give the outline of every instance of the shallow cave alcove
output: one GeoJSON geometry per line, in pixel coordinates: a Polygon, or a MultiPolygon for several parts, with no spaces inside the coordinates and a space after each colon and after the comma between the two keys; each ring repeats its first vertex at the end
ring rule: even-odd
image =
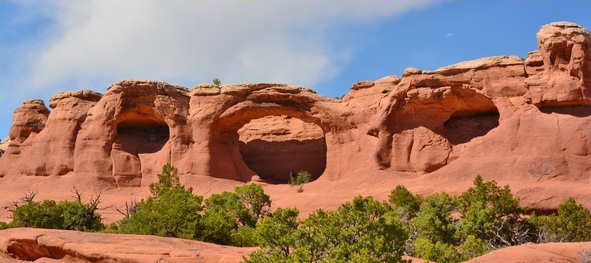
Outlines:
{"type": "Polygon", "coordinates": [[[168,125],[162,120],[158,118],[130,118],[120,121],[117,125],[117,133],[112,146],[113,175],[118,186],[140,186],[143,172],[147,170],[151,172],[158,167],[151,166],[162,166],[162,164],[157,164],[153,162],[158,159],[158,154],[168,142],[170,136],[168,125]]]}
{"type": "Polygon", "coordinates": [[[326,167],[326,158],[327,148],[324,134],[321,128],[315,124],[305,122],[299,119],[286,116],[270,116],[252,120],[238,130],[239,140],[239,150],[246,165],[264,181],[278,184],[289,183],[290,175],[295,176],[301,171],[308,171],[314,180],[321,176],[326,167]]]}
{"type": "Polygon", "coordinates": [[[158,152],[165,145],[169,138],[169,127],[163,121],[159,122],[151,120],[133,121],[119,123],[117,127],[117,136],[116,141],[120,143],[128,152],[137,154],[158,152]]]}
{"type": "Polygon", "coordinates": [[[466,143],[470,141],[474,138],[486,135],[491,130],[499,126],[499,114],[497,110],[493,111],[475,114],[455,114],[448,120],[444,123],[445,136],[453,146],[466,143]]]}

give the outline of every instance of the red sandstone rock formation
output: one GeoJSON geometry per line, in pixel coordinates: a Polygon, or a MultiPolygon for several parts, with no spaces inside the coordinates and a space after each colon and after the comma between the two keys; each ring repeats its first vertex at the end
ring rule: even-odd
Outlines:
{"type": "Polygon", "coordinates": [[[9,201],[28,190],[38,190],[41,198],[68,198],[72,184],[83,190],[104,191],[107,204],[117,205],[130,198],[141,198],[163,164],[169,162],[179,168],[182,182],[194,187],[197,193],[204,194],[230,189],[235,185],[252,180],[262,181],[276,206],[297,206],[304,214],[317,208],[333,208],[356,195],[372,195],[382,199],[399,183],[416,192],[426,194],[438,191],[458,192],[468,187],[476,174],[509,184],[525,205],[550,210],[570,195],[590,206],[589,175],[591,169],[590,130],[591,90],[590,33],[583,28],[572,23],[560,22],[543,26],[538,35],[539,51],[530,52],[527,59],[514,56],[496,56],[460,63],[431,71],[407,69],[401,77],[389,76],[378,80],[356,83],[343,99],[325,98],[308,89],[281,84],[198,85],[191,90],[161,82],[128,80],[115,83],[103,95],[88,91],[59,93],[50,100],[51,113],[40,101],[27,101],[15,111],[8,149],[0,159],[0,187],[5,193],[1,201],[9,201]],[[304,193],[298,194],[286,184],[286,172],[301,167],[312,171],[318,179],[307,185],[304,193]],[[293,118],[308,124],[298,126],[306,132],[294,131],[293,118]],[[268,116],[283,116],[283,121],[269,121],[268,116]],[[306,166],[319,159],[325,164],[306,166]]]}
{"type": "Polygon", "coordinates": [[[591,242],[569,242],[565,243],[550,243],[538,244],[528,243],[523,245],[503,248],[465,262],[468,263],[495,263],[499,262],[510,263],[520,263],[524,262],[541,263],[554,263],[558,262],[571,263],[576,263],[587,262],[582,258],[586,258],[585,253],[591,253],[591,242]]]}
{"type": "Polygon", "coordinates": [[[242,158],[248,167],[261,177],[270,182],[285,183],[289,181],[289,175],[295,176],[301,171],[307,171],[315,178],[320,177],[326,168],[326,143],[322,130],[316,125],[304,122],[298,119],[284,116],[270,116],[250,121],[238,130],[239,138],[239,148],[242,158]]]}
{"type": "Polygon", "coordinates": [[[2,163],[3,170],[0,174],[13,173],[24,175],[42,176],[53,175],[63,175],[73,170],[74,158],[74,148],[81,125],[86,119],[87,111],[101,98],[100,94],[90,91],[74,91],[55,94],[50,100],[51,114],[41,100],[25,101],[22,106],[15,110],[14,122],[10,130],[10,142],[2,163]]]}
{"type": "Polygon", "coordinates": [[[95,233],[42,229],[17,228],[0,231],[0,262],[20,262],[20,261],[76,263],[93,262],[135,262],[139,263],[152,262],[205,262],[209,263],[222,262],[226,263],[241,262],[243,257],[249,255],[256,248],[242,248],[225,246],[197,241],[151,236],[95,233]],[[8,255],[7,259],[1,256],[8,255]]]}
{"type": "Polygon", "coordinates": [[[532,176],[542,180],[549,177],[567,180],[585,180],[591,167],[588,156],[589,138],[590,77],[590,33],[573,23],[559,22],[544,26],[537,35],[540,50],[530,53],[527,60],[512,56],[492,57],[460,63],[429,72],[409,68],[405,71],[401,80],[385,100],[380,101],[379,116],[369,134],[379,138],[376,159],[381,168],[419,172],[432,172],[443,167],[447,168],[447,174],[472,172],[477,173],[494,172],[509,175],[532,176]]]}

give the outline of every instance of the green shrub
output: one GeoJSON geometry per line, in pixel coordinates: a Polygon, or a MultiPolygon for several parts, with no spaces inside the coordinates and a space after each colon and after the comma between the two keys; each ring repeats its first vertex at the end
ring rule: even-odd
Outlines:
{"type": "MultiPolygon", "coordinates": [[[[414,243],[414,249],[406,249],[417,256],[440,262],[454,262],[466,260],[481,255],[490,249],[513,245],[522,244],[533,240],[534,225],[520,216],[527,211],[519,206],[519,200],[512,195],[508,186],[501,188],[493,181],[483,182],[481,177],[477,176],[474,181],[474,185],[455,199],[444,193],[431,195],[422,200],[419,210],[411,221],[410,230],[415,229],[417,238],[414,243]]],[[[391,194],[391,203],[395,204],[410,206],[418,202],[409,194],[401,188],[391,194]]]]}
{"type": "Polygon", "coordinates": [[[287,208],[288,209],[278,208],[268,217],[263,218],[257,223],[256,230],[257,234],[259,237],[259,245],[263,248],[265,248],[272,252],[277,252],[286,257],[289,256],[290,252],[295,246],[295,232],[298,226],[297,218],[299,214],[299,210],[287,208]]]}
{"type": "Polygon", "coordinates": [[[108,233],[115,234],[120,233],[119,224],[117,223],[112,223],[108,225],[101,231],[104,233],[108,233]]]}
{"type": "Polygon", "coordinates": [[[289,180],[289,184],[294,185],[301,185],[310,182],[312,179],[312,175],[307,171],[299,171],[295,177],[291,174],[290,173],[289,180]]]}
{"type": "Polygon", "coordinates": [[[233,245],[243,247],[253,247],[258,245],[258,235],[255,228],[248,226],[240,226],[237,231],[232,233],[231,236],[232,241],[233,245]]]}
{"type": "Polygon", "coordinates": [[[141,234],[147,234],[172,237],[193,238],[199,223],[201,215],[199,214],[202,209],[202,203],[203,197],[192,195],[192,189],[185,189],[179,182],[177,173],[177,169],[168,164],[163,167],[162,172],[158,175],[159,181],[150,185],[150,189],[153,196],[136,204],[134,213],[121,221],[119,227],[120,231],[124,233],[141,234]]]}
{"type": "Polygon", "coordinates": [[[270,210],[271,203],[270,196],[264,193],[263,188],[259,185],[252,183],[247,185],[241,186],[235,188],[235,192],[238,197],[247,210],[250,218],[250,222],[245,222],[250,226],[254,227],[257,221],[263,217],[269,214],[270,210]]]}
{"type": "Polygon", "coordinates": [[[537,216],[534,214],[529,221],[537,227],[538,242],[572,242],[589,241],[591,234],[591,214],[588,209],[577,203],[573,198],[570,198],[558,206],[558,214],[556,214],[545,216],[537,216]]]}
{"type": "Polygon", "coordinates": [[[158,176],[158,182],[150,184],[151,197],[138,203],[126,204],[125,211],[117,210],[125,217],[119,222],[118,231],[125,233],[146,234],[196,239],[226,245],[253,246],[257,245],[258,237],[254,228],[261,218],[269,214],[271,202],[270,197],[265,194],[261,186],[252,184],[236,187],[234,192],[225,192],[218,194],[214,194],[205,200],[200,196],[192,195],[192,189],[186,189],[180,183],[177,169],[170,164],[166,164],[158,176]]]}
{"type": "Polygon", "coordinates": [[[264,191],[260,185],[254,184],[249,184],[242,186],[236,187],[234,192],[224,192],[220,194],[214,194],[205,200],[205,208],[206,212],[211,211],[226,212],[234,218],[237,223],[242,226],[248,225],[249,226],[254,227],[259,219],[269,214],[271,202],[270,197],[264,193],[264,191]]]}
{"type": "Polygon", "coordinates": [[[410,217],[414,217],[419,210],[422,200],[420,196],[416,196],[409,192],[404,186],[398,185],[391,193],[389,196],[389,201],[395,208],[399,209],[400,214],[404,216],[410,217]]]}
{"type": "Polygon", "coordinates": [[[9,226],[18,227],[26,227],[73,230],[82,231],[97,231],[101,230],[105,227],[101,222],[101,216],[97,212],[100,201],[100,195],[97,195],[94,199],[87,203],[82,202],[82,198],[78,190],[74,189],[76,201],[62,201],[58,203],[52,200],[46,200],[39,202],[32,201],[36,193],[29,193],[23,199],[26,203],[23,205],[15,204],[15,208],[12,215],[13,219],[9,226]]]}
{"type": "Polygon", "coordinates": [[[404,248],[404,243],[407,238],[407,233],[397,214],[393,212],[389,205],[374,200],[370,197],[357,197],[351,202],[343,204],[337,211],[330,211],[318,210],[300,223],[297,219],[298,212],[294,209],[278,209],[270,217],[264,218],[257,225],[257,232],[260,238],[260,245],[264,250],[252,254],[246,262],[402,262],[401,258],[404,248]]]}
{"type": "Polygon", "coordinates": [[[205,212],[200,224],[199,228],[195,235],[196,238],[200,240],[221,244],[226,244],[228,245],[234,243],[232,239],[232,233],[238,230],[238,225],[234,217],[228,211],[224,210],[218,210],[210,209],[205,212]]]}
{"type": "MultiPolygon", "coordinates": [[[[407,231],[397,214],[393,212],[390,206],[385,203],[376,201],[371,197],[357,197],[351,202],[345,203],[335,212],[328,212],[331,219],[328,223],[332,231],[331,235],[337,238],[328,238],[331,245],[325,250],[337,260],[353,261],[355,258],[383,262],[400,262],[404,249],[404,243],[408,236],[407,231]]],[[[322,244],[315,242],[311,242],[316,246],[320,246],[322,244]]]]}
{"type": "Polygon", "coordinates": [[[563,241],[574,242],[589,241],[591,234],[591,214],[588,209],[579,204],[572,198],[569,198],[558,207],[558,218],[561,240],[563,241]]]}
{"type": "Polygon", "coordinates": [[[418,237],[418,230],[416,226],[410,222],[415,217],[419,210],[422,202],[422,198],[420,196],[416,196],[409,192],[404,186],[398,185],[391,193],[389,196],[389,202],[392,206],[395,212],[401,217],[402,221],[407,229],[409,234],[409,238],[405,241],[405,253],[409,255],[414,255],[414,250],[415,242],[418,237]]]}
{"type": "Polygon", "coordinates": [[[165,192],[171,189],[179,187],[184,188],[180,183],[180,180],[178,176],[178,169],[173,166],[169,163],[168,163],[163,166],[161,173],[158,174],[158,182],[150,184],[149,188],[151,193],[154,198],[157,198],[165,192]]]}
{"type": "Polygon", "coordinates": [[[221,84],[221,83],[220,79],[216,78],[214,78],[212,82],[214,85],[219,87],[221,84]]]}
{"type": "Polygon", "coordinates": [[[146,234],[172,237],[189,238],[193,238],[199,222],[200,217],[199,213],[202,209],[202,197],[193,195],[190,190],[187,190],[181,187],[175,187],[161,194],[158,198],[150,197],[146,200],[140,201],[137,205],[135,214],[131,215],[129,219],[122,219],[119,227],[121,232],[135,234],[146,234]]]}
{"type": "Polygon", "coordinates": [[[455,250],[454,246],[440,241],[434,242],[433,241],[423,237],[421,237],[416,240],[415,247],[415,256],[426,259],[442,263],[458,262],[461,260],[456,259],[455,250]]]}
{"type": "Polygon", "coordinates": [[[456,257],[461,261],[469,260],[469,259],[480,256],[484,254],[489,251],[487,245],[484,241],[473,236],[469,235],[463,243],[456,247],[456,257]]]}
{"type": "Polygon", "coordinates": [[[235,228],[237,229],[239,225],[247,225],[252,226],[256,225],[256,219],[250,214],[248,209],[240,199],[240,198],[236,193],[232,192],[224,192],[220,194],[213,194],[205,200],[205,216],[210,215],[223,213],[229,217],[228,221],[235,223],[235,228]]]}
{"type": "Polygon", "coordinates": [[[251,246],[256,245],[256,236],[252,230],[260,219],[269,214],[271,202],[270,197],[265,194],[261,186],[254,184],[249,184],[242,186],[236,187],[234,192],[224,192],[220,194],[214,194],[205,200],[204,214],[201,220],[201,223],[196,234],[196,238],[206,241],[222,244],[232,244],[244,246],[251,246]]]}
{"type": "Polygon", "coordinates": [[[96,211],[98,207],[100,195],[93,200],[89,203],[84,203],[82,202],[79,194],[77,192],[77,200],[73,202],[64,201],[59,203],[58,206],[60,206],[63,214],[64,220],[64,229],[82,231],[97,231],[102,230],[104,226],[101,221],[101,216],[96,211]]]}
{"type": "Polygon", "coordinates": [[[0,222],[0,230],[3,230],[11,227],[10,224],[4,222],[0,222]]]}
{"type": "Polygon", "coordinates": [[[446,193],[440,193],[431,195],[425,198],[421,204],[420,209],[415,218],[411,222],[417,229],[420,237],[425,238],[433,242],[441,242],[449,244],[452,244],[456,242],[456,219],[452,218],[451,214],[454,210],[456,206],[455,200],[446,193]]]}
{"type": "Polygon", "coordinates": [[[536,232],[537,242],[539,243],[554,242],[558,242],[560,239],[558,235],[557,231],[559,227],[558,218],[555,214],[544,216],[539,216],[534,212],[528,220],[530,222],[535,226],[536,232]]]}
{"type": "Polygon", "coordinates": [[[472,236],[469,236],[463,243],[458,246],[454,246],[453,244],[445,243],[440,241],[434,242],[426,238],[421,237],[416,240],[415,249],[416,251],[415,256],[437,262],[443,262],[450,263],[461,262],[481,255],[487,252],[487,246],[483,241],[472,236]]]}
{"type": "Polygon", "coordinates": [[[248,257],[244,257],[244,263],[272,263],[295,262],[299,262],[292,256],[286,255],[277,250],[268,250],[270,251],[262,250],[258,250],[251,253],[248,257]]]}
{"type": "Polygon", "coordinates": [[[481,177],[477,176],[474,181],[474,186],[470,188],[457,198],[458,209],[461,216],[459,234],[465,237],[471,235],[482,240],[488,240],[492,247],[498,247],[522,244],[533,240],[529,233],[533,232],[530,225],[519,217],[526,211],[519,206],[519,200],[512,195],[509,186],[502,187],[497,186],[496,181],[483,182],[481,177]]]}
{"type": "Polygon", "coordinates": [[[15,209],[12,216],[13,218],[12,224],[16,227],[30,227],[37,228],[60,229],[65,229],[64,224],[64,217],[62,207],[52,200],[45,200],[40,202],[28,202],[27,204],[19,206],[15,209]]]}

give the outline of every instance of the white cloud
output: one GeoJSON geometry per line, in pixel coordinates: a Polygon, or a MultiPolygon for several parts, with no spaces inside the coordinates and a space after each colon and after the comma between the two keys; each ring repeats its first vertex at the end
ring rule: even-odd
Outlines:
{"type": "Polygon", "coordinates": [[[456,34],[452,33],[447,33],[445,36],[445,38],[450,38],[454,36],[456,34]]]}
{"type": "Polygon", "coordinates": [[[426,1],[329,1],[285,0],[270,1],[254,0],[217,1],[211,0],[171,1],[145,0],[115,1],[79,1],[54,3],[44,10],[44,15],[56,22],[49,28],[50,33],[30,56],[30,72],[24,76],[27,82],[23,85],[41,90],[67,81],[86,82],[108,79],[154,79],[190,83],[217,77],[226,82],[274,81],[309,86],[334,76],[346,60],[350,50],[355,47],[355,43],[337,44],[327,39],[327,33],[337,30],[345,30],[348,25],[370,24],[408,10],[413,7],[424,5],[426,1]]]}

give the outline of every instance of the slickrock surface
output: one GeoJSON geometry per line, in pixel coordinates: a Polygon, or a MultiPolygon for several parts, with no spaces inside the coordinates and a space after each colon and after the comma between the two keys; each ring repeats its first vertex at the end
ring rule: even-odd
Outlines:
{"type": "MultiPolygon", "coordinates": [[[[102,191],[105,220],[111,222],[120,218],[113,208],[148,196],[147,186],[154,181],[163,164],[169,162],[179,168],[181,182],[194,188],[195,193],[205,195],[225,191],[249,181],[259,182],[271,196],[274,207],[298,207],[304,216],[318,208],[332,209],[358,195],[371,195],[383,200],[400,183],[419,195],[443,191],[458,193],[470,186],[474,177],[479,174],[486,180],[494,179],[502,185],[509,184],[524,206],[542,209],[554,209],[569,196],[591,207],[591,49],[591,34],[585,29],[569,22],[558,22],[543,26],[537,34],[538,50],[530,52],[525,59],[515,56],[496,56],[459,63],[432,71],[409,68],[400,76],[387,76],[378,80],[355,83],[342,99],[326,98],[302,87],[266,83],[223,85],[200,84],[191,89],[156,81],[125,80],[115,83],[103,94],[87,91],[75,91],[56,94],[49,102],[50,111],[40,100],[26,101],[15,110],[9,145],[0,160],[0,206],[5,206],[30,191],[38,191],[37,199],[71,199],[73,185],[89,196],[102,191]],[[287,184],[289,173],[308,169],[316,180],[305,185],[302,193],[287,184]]],[[[0,220],[7,221],[9,213],[5,210],[0,213],[0,220]]]]}
{"type": "Polygon", "coordinates": [[[76,263],[93,262],[125,262],[129,263],[186,262],[218,262],[222,263],[241,262],[243,257],[249,255],[256,248],[241,248],[224,246],[198,241],[151,236],[93,233],[57,230],[21,228],[0,231],[0,262],[18,262],[22,261],[76,263]]]}
{"type": "Polygon", "coordinates": [[[495,263],[499,262],[508,263],[574,263],[588,262],[580,260],[585,256],[585,252],[589,253],[589,258],[591,255],[591,242],[574,242],[572,243],[556,243],[534,244],[530,243],[518,246],[509,247],[494,251],[480,257],[475,258],[466,262],[471,263],[495,263]]]}

